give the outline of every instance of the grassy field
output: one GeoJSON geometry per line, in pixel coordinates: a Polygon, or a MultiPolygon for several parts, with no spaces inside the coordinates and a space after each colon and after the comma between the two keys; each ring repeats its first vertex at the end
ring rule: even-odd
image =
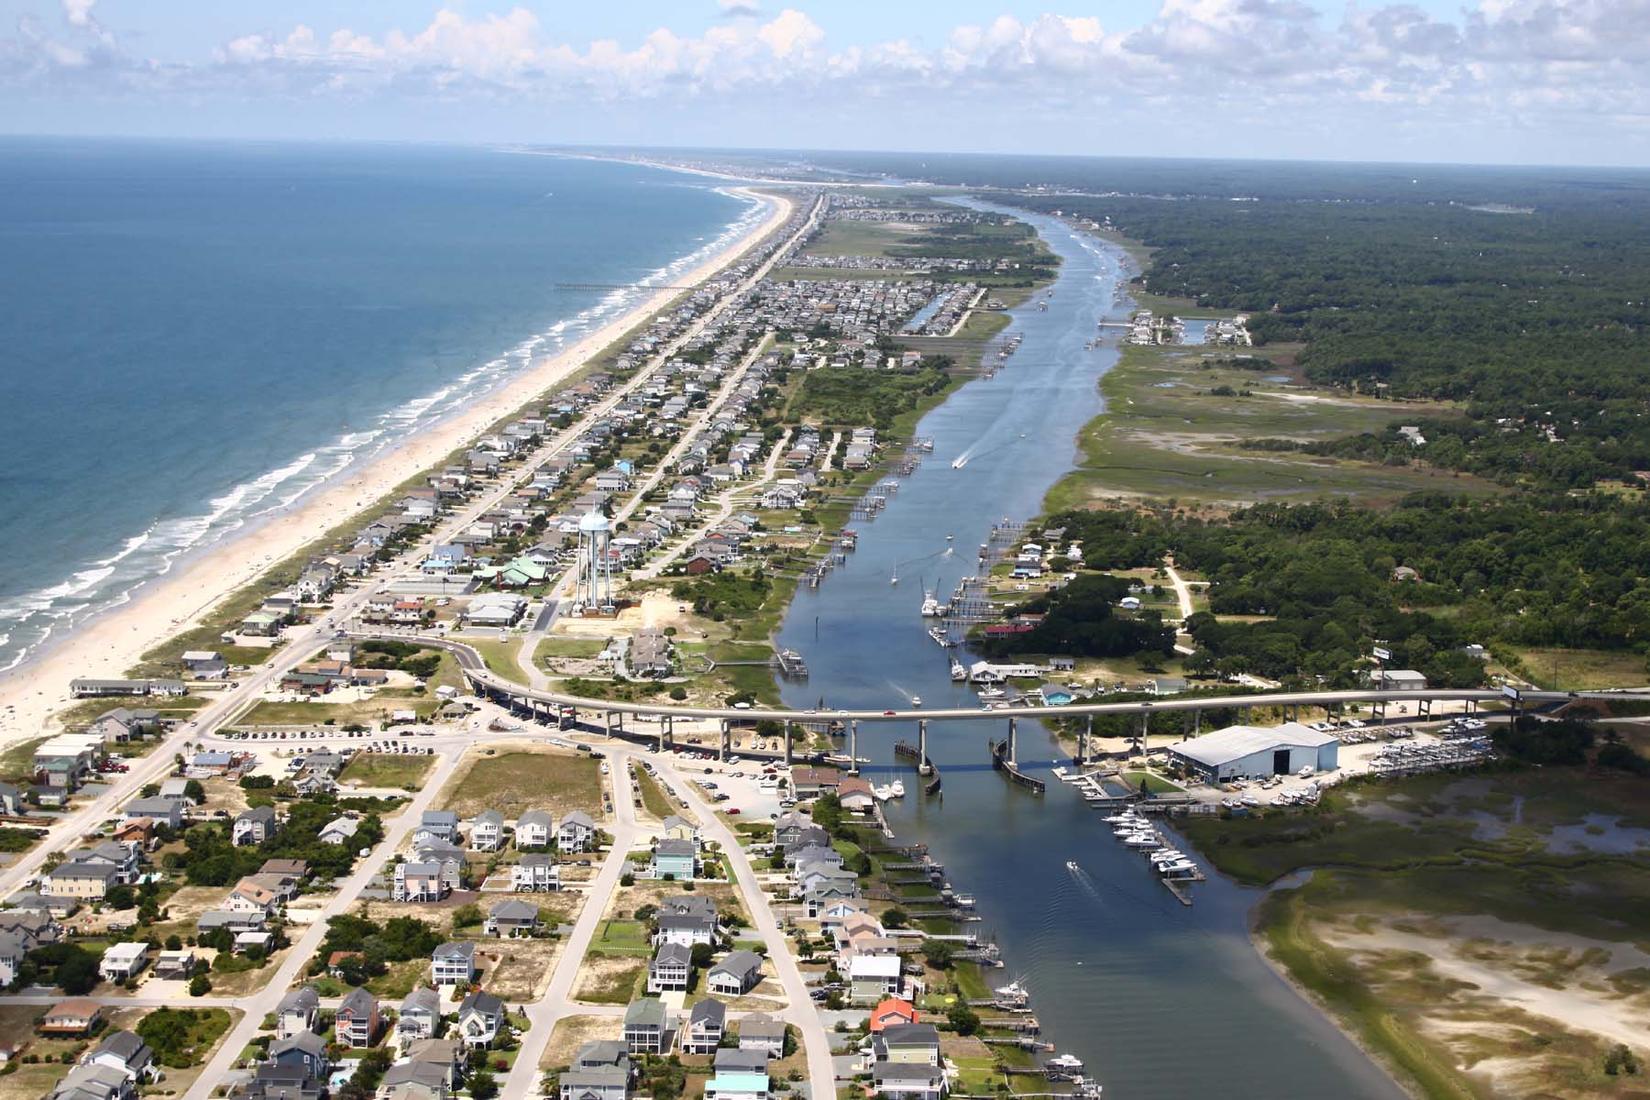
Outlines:
{"type": "Polygon", "coordinates": [[[539,657],[552,657],[594,659],[606,648],[607,642],[602,639],[572,638],[563,637],[544,637],[539,643],[534,654],[539,657]]]}
{"type": "Polygon", "coordinates": [[[588,954],[581,969],[581,979],[573,997],[579,1001],[597,1004],[626,1005],[639,995],[645,984],[648,963],[645,958],[597,956],[588,954]]]}
{"type": "Polygon", "coordinates": [[[414,790],[419,788],[435,762],[434,756],[410,756],[381,754],[357,753],[339,776],[341,784],[354,782],[367,787],[392,787],[414,790]]]}
{"type": "Polygon", "coordinates": [[[1079,437],[1081,455],[1077,467],[1054,485],[1044,503],[1048,511],[1087,506],[1106,499],[1137,497],[1169,498],[1188,503],[1246,503],[1260,500],[1341,495],[1384,501],[1421,488],[1488,493],[1495,487],[1469,476],[1414,467],[1391,467],[1288,452],[1250,452],[1235,445],[1245,439],[1276,438],[1310,441],[1381,429],[1395,420],[1451,414],[1447,406],[1390,402],[1316,390],[1278,379],[1294,377],[1284,349],[1260,349],[1283,363],[1254,369],[1213,363],[1238,352],[1191,347],[1128,347],[1117,365],[1100,380],[1107,411],[1084,427],[1079,437]]]}
{"type": "Polygon", "coordinates": [[[1611,651],[1528,647],[1512,651],[1516,659],[1515,670],[1543,689],[1571,691],[1642,685],[1650,681],[1644,656],[1630,651],[1611,651]]]}
{"type": "Polygon", "coordinates": [[[599,761],[587,755],[549,752],[503,751],[494,756],[473,754],[440,797],[440,804],[466,818],[486,808],[497,809],[508,820],[529,809],[543,809],[558,817],[578,808],[597,816],[602,800],[599,761]]]}

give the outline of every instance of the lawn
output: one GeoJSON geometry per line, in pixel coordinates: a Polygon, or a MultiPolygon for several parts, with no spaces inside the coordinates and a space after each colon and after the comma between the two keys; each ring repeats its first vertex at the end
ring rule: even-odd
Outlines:
{"type": "Polygon", "coordinates": [[[596,657],[606,648],[607,642],[602,639],[559,637],[546,637],[541,639],[535,651],[536,656],[543,657],[577,658],[592,659],[596,657]]]}
{"type": "Polygon", "coordinates": [[[1177,784],[1154,773],[1143,771],[1127,771],[1122,774],[1121,780],[1133,790],[1139,790],[1144,781],[1146,791],[1151,794],[1179,793],[1183,792],[1183,788],[1177,784]]]}
{"type": "Polygon", "coordinates": [[[356,783],[364,787],[385,787],[418,790],[436,760],[433,756],[415,756],[392,754],[357,753],[338,777],[341,784],[356,783]]]}
{"type": "Polygon", "coordinates": [[[484,809],[496,809],[509,820],[530,809],[543,809],[558,818],[577,808],[596,815],[602,803],[602,780],[598,760],[589,755],[539,751],[506,751],[494,756],[474,754],[442,794],[440,804],[466,818],[484,809]]]}
{"type": "Polygon", "coordinates": [[[606,919],[590,943],[589,955],[602,957],[621,956],[651,957],[653,949],[648,940],[646,927],[638,920],[606,919]]]}

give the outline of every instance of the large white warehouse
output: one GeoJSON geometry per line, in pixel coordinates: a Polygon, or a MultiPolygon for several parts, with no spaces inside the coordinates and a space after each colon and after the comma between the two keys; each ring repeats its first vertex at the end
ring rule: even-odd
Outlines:
{"type": "Polygon", "coordinates": [[[1303,767],[1321,772],[1337,769],[1339,738],[1314,730],[1299,722],[1288,722],[1276,727],[1232,726],[1171,746],[1170,754],[1208,782],[1298,773],[1303,767]]]}

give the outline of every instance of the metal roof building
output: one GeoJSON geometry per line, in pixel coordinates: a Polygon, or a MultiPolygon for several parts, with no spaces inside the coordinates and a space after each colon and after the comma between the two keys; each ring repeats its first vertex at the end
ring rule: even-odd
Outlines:
{"type": "Polygon", "coordinates": [[[1338,765],[1339,738],[1314,730],[1299,722],[1288,722],[1276,727],[1232,726],[1171,746],[1170,755],[1208,782],[1222,782],[1230,779],[1292,774],[1306,767],[1318,772],[1334,770],[1338,765]]]}

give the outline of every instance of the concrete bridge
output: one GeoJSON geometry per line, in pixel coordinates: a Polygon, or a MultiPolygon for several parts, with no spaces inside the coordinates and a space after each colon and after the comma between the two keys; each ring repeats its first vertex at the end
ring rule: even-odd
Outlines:
{"type": "Polygon", "coordinates": [[[1192,713],[1194,734],[1200,730],[1203,710],[1275,707],[1292,717],[1303,707],[1325,708],[1355,703],[1371,704],[1378,720],[1384,720],[1388,708],[1398,704],[1413,705],[1416,717],[1425,720],[1438,703],[1465,703],[1468,713],[1489,702],[1508,705],[1514,717],[1527,709],[1576,700],[1650,699],[1650,688],[1596,690],[1579,692],[1503,689],[1369,689],[1172,696],[1146,700],[1079,703],[1007,710],[978,708],[801,710],[784,707],[721,707],[600,699],[534,688],[491,671],[478,651],[460,641],[419,635],[352,633],[351,637],[415,642],[451,651],[476,693],[534,718],[571,724],[580,714],[601,716],[601,728],[610,736],[657,742],[658,748],[675,747],[674,722],[679,719],[719,722],[719,753],[724,759],[730,754],[732,727],[771,720],[783,728],[785,763],[794,760],[793,724],[812,729],[840,728],[847,734],[850,771],[857,772],[857,740],[861,723],[917,723],[917,759],[926,759],[929,721],[979,721],[1007,724],[1000,758],[1015,765],[1019,719],[1086,718],[1090,728],[1079,734],[1079,759],[1086,759],[1093,717],[1103,715],[1140,714],[1143,747],[1148,720],[1153,713],[1192,713]],[[658,732],[649,734],[624,728],[625,717],[657,719],[658,732]]]}

